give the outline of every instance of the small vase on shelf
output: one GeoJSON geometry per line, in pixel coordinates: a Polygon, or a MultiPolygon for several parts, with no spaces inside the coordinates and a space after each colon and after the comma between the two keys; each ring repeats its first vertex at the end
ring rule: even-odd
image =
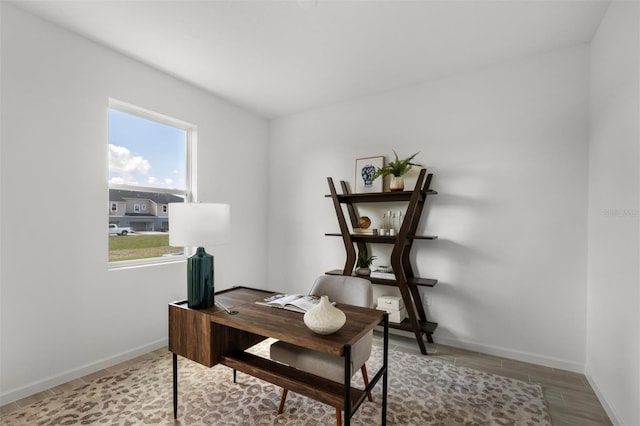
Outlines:
{"type": "Polygon", "coordinates": [[[359,276],[369,276],[371,272],[370,267],[372,263],[376,256],[369,256],[365,251],[358,253],[356,264],[355,274],[359,276]]]}
{"type": "Polygon", "coordinates": [[[305,313],[303,319],[306,326],[315,333],[323,335],[331,334],[339,330],[346,323],[346,314],[331,304],[327,296],[325,295],[320,297],[320,302],[314,307],[305,313]]]}
{"type": "Polygon", "coordinates": [[[390,191],[403,191],[404,189],[404,180],[403,176],[399,176],[391,175],[390,182],[390,191]]]}
{"type": "Polygon", "coordinates": [[[371,272],[371,269],[368,267],[357,267],[355,271],[356,275],[361,276],[370,276],[371,272]]]}

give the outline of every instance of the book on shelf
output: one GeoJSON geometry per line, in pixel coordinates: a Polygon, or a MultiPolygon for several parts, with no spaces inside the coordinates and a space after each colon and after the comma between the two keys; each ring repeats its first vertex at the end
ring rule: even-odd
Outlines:
{"type": "Polygon", "coordinates": [[[386,279],[391,280],[395,280],[396,278],[395,274],[391,271],[388,269],[383,269],[377,268],[370,273],[370,277],[373,278],[386,279]]]}
{"type": "Polygon", "coordinates": [[[313,295],[285,294],[277,294],[260,301],[254,302],[261,305],[303,313],[304,313],[317,305],[320,301],[320,297],[313,295]]]}
{"type": "Polygon", "coordinates": [[[376,229],[367,228],[367,229],[355,227],[353,229],[353,234],[364,235],[378,235],[378,230],[376,229]]]}

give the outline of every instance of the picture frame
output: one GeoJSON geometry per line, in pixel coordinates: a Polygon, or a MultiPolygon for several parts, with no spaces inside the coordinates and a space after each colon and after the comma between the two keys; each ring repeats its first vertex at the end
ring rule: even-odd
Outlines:
{"type": "Polygon", "coordinates": [[[383,180],[381,177],[372,181],[373,175],[378,168],[384,167],[385,156],[373,156],[371,157],[357,158],[355,162],[355,193],[383,192],[383,180]]]}

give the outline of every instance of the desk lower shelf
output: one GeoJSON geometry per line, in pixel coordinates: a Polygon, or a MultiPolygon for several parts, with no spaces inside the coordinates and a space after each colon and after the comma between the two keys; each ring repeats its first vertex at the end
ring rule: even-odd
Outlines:
{"type": "MultiPolygon", "coordinates": [[[[296,369],[246,352],[242,352],[229,356],[221,356],[221,363],[226,366],[279,386],[329,405],[340,408],[344,407],[345,390],[343,384],[317,376],[296,369]]],[[[364,391],[351,387],[351,404],[354,409],[367,397],[364,391]]]]}

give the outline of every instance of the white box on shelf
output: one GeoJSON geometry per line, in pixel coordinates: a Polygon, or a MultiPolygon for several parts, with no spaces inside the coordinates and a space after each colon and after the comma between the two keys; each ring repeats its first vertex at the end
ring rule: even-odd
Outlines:
{"type": "Polygon", "coordinates": [[[392,323],[398,323],[402,322],[406,317],[407,319],[407,312],[405,307],[404,306],[399,310],[385,308],[378,305],[376,309],[386,311],[389,315],[389,322],[392,323]]]}
{"type": "Polygon", "coordinates": [[[377,303],[380,308],[395,310],[400,310],[404,308],[404,304],[403,299],[399,296],[393,296],[387,295],[378,297],[378,303],[377,303]]]}

